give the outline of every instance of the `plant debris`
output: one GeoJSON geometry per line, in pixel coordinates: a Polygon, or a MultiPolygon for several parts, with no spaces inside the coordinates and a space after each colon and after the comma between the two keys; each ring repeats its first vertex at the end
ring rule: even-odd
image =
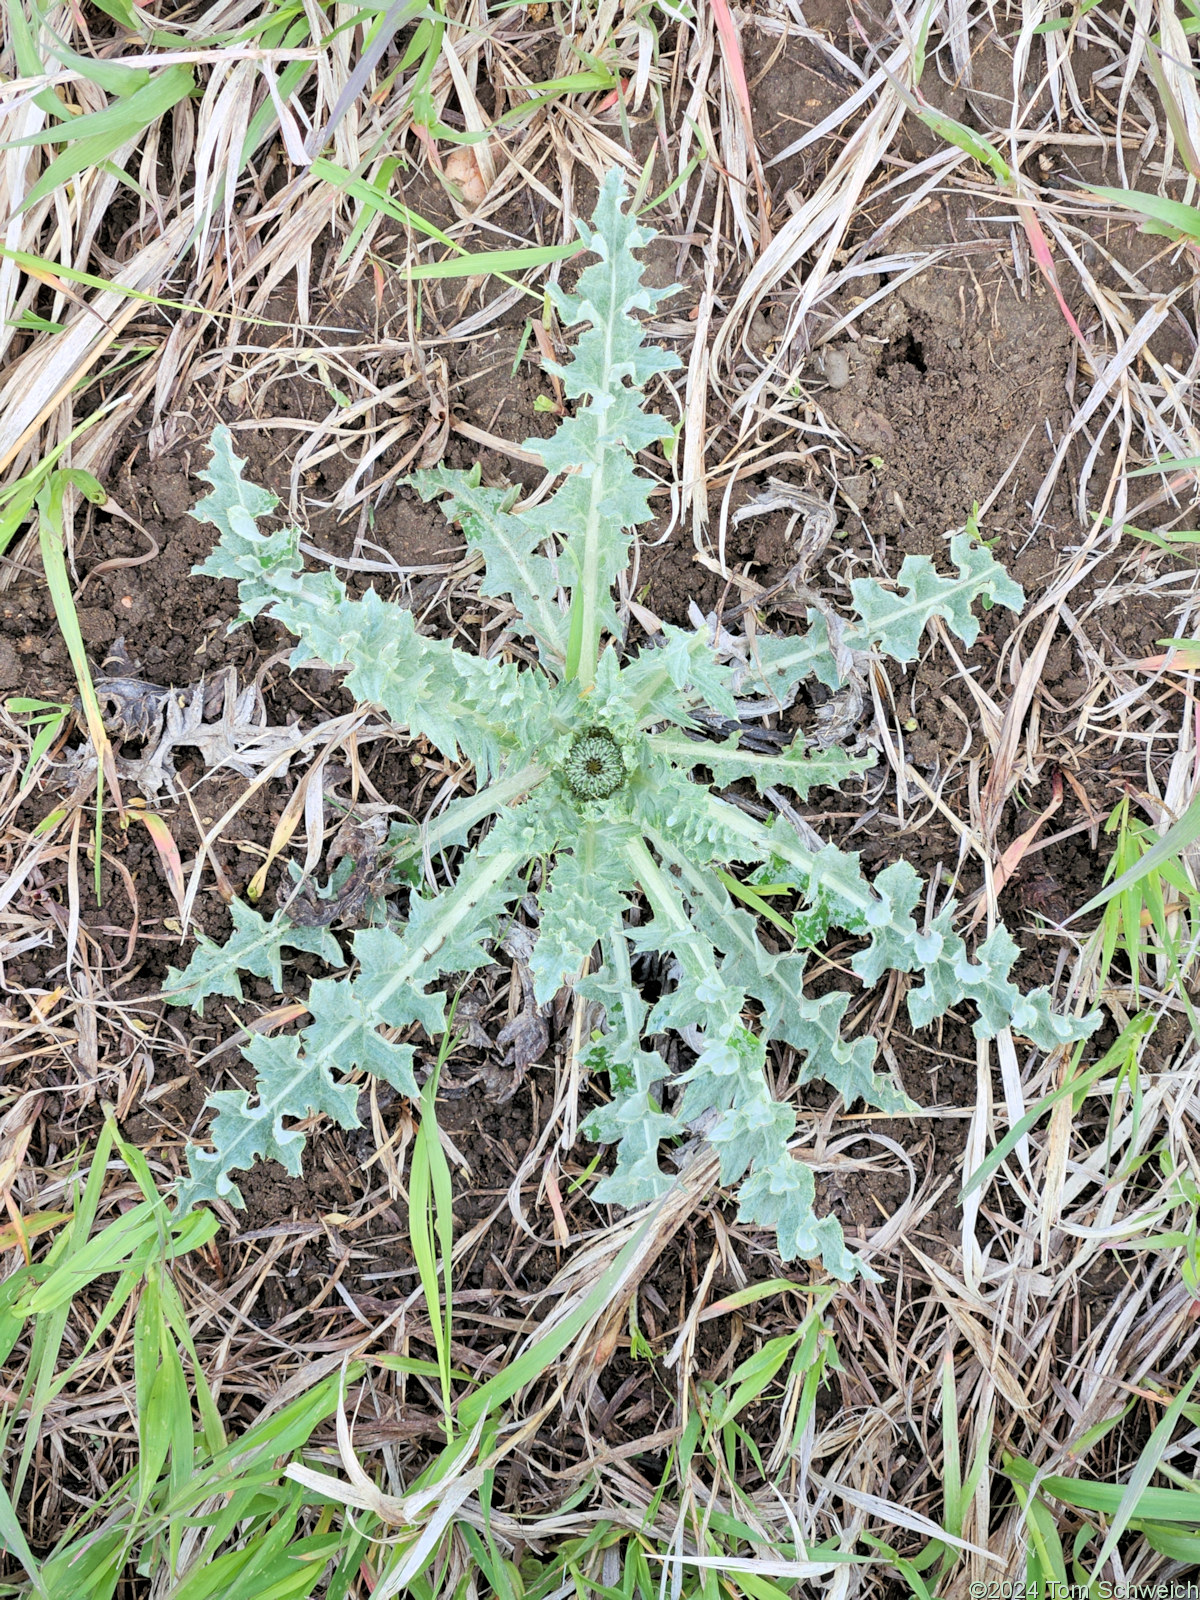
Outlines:
{"type": "MultiPolygon", "coordinates": [[[[141,754],[117,753],[115,760],[119,777],[135,784],[149,801],[165,792],[173,801],[180,801],[176,753],[188,749],[199,754],[206,772],[228,769],[249,779],[269,768],[283,776],[294,759],[312,749],[322,738],[320,727],[301,736],[298,724],[271,726],[262,693],[256,682],[238,688],[236,669],[228,667],[214,679],[203,679],[185,688],[163,687],[133,675],[134,669],[119,639],[104,664],[106,670],[94,679],[106,730],[115,741],[145,745],[141,754]]],[[[88,739],[77,749],[67,753],[61,764],[79,789],[96,772],[96,754],[88,739]]]]}

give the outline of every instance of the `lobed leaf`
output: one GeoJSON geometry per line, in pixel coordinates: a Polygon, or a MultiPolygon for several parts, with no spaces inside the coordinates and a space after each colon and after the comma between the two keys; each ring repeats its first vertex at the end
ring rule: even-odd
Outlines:
{"type": "Polygon", "coordinates": [[[804,800],[813,787],[838,788],[843,782],[869,769],[874,763],[874,757],[854,758],[836,746],[824,750],[808,752],[797,742],[779,755],[773,755],[741,750],[736,739],[722,742],[689,739],[684,736],[660,736],[650,739],[651,747],[655,753],[684,768],[699,765],[709,768],[717,784],[724,786],[738,779],[749,778],[759,790],[781,785],[793,790],[804,800]]]}
{"type": "Polygon", "coordinates": [[[244,1053],[258,1072],[256,1105],[245,1091],[226,1091],[210,1097],[219,1112],[211,1127],[212,1153],[189,1147],[190,1176],[179,1189],[182,1208],[216,1197],[240,1207],[242,1196],[228,1174],[265,1157],[279,1160],[295,1176],[305,1138],[297,1129],[284,1127],[283,1119],[322,1110],[347,1127],[357,1126],[356,1092],[334,1074],[371,1070],[414,1099],[413,1046],[396,1042],[380,1030],[399,1030],[416,1023],[433,1036],[445,1031],[444,995],[425,993],[426,987],[450,972],[470,971],[490,960],[483,943],[497,934],[497,922],[514,894],[511,876],[521,859],[519,853],[499,850],[481,863],[477,873],[462,876],[452,889],[427,899],[417,896],[403,934],[384,928],[364,929],[353,937],[358,976],[336,983],[318,981],[308,997],[313,1023],[296,1036],[254,1041],[244,1053]]]}
{"type": "Polygon", "coordinates": [[[956,578],[940,575],[928,556],[907,556],[894,588],[873,579],[853,579],[850,586],[859,621],[832,620],[837,636],[830,638],[831,618],[814,608],[808,612],[809,629],[797,637],[756,639],[754,660],[742,684],[742,693],[760,694],[784,703],[795,688],[811,675],[832,691],[842,687],[845,679],[839,661],[876,649],[905,665],[916,657],[921,637],[930,620],[938,615],[965,644],[972,645],[979,635],[979,623],[972,608],[980,599],[1018,611],[1024,606],[1024,593],[987,550],[974,543],[970,535],[962,531],[951,538],[948,551],[958,571],[956,578]]]}
{"type": "MultiPolygon", "coordinates": [[[[768,1047],[786,1045],[800,1057],[794,1088],[824,1078],[844,1097],[898,1115],[915,1109],[901,1088],[876,1071],[876,1042],[867,1034],[846,1038],[847,992],[805,993],[807,951],[836,927],[863,941],[850,965],[866,986],[892,972],[913,973],[908,1014],[918,1027],[969,1001],[984,1039],[1009,1026],[1045,1049],[1088,1035],[1098,1020],[1055,1017],[1045,989],[1023,995],[1010,978],[1018,948],[1001,927],[969,955],[951,902],[923,921],[924,887],[905,861],[867,880],[855,855],[808,845],[782,817],[767,826],[709,790],[749,779],[758,789],[838,787],[870,764],[839,749],[746,750],[737,729],[741,695],[785,699],[810,676],[836,691],[870,651],[910,662],[934,616],[968,645],[977,638],[979,601],[1019,608],[1024,596],[991,555],[963,532],[950,539],[951,575],[925,557],[908,556],[894,585],[853,580],[854,618],[815,605],[797,638],[758,637],[750,663],[722,664],[708,629],[663,628],[655,643],[622,660],[613,587],[627,563],[631,530],[650,517],[650,484],[633,459],[671,430],[643,407],[642,386],[677,362],[646,342],[639,318],[668,293],[642,285],[635,251],[650,237],[621,207],[620,180],[610,174],[584,240],[597,256],[571,294],[550,289],[564,326],[584,325],[571,361],[555,369],[577,408],[550,439],[528,441],[560,484],[541,504],[517,510],[517,491],[481,485],[479,472],[423,472],[415,481],[484,557],[481,592],[513,603],[512,633],[536,643],[539,664],[528,667],[423,636],[412,613],[370,592],[354,601],[332,574],[305,572],[296,528],[258,529],[277,501],[245,482],[227,429],[217,429],[200,516],[217,525],[221,538],[200,571],[238,583],[243,619],[267,613],[298,636],[296,656],[344,669],[349,691],[475,773],[456,799],[394,845],[413,883],[404,919],[355,933],[353,974],[311,984],[308,1025],[289,1037],[257,1038],[245,1052],[257,1085],[213,1095],[212,1150],[191,1149],[181,1204],[216,1198],[241,1203],[230,1173],[269,1157],[298,1172],[304,1141],[297,1123],[315,1113],[355,1126],[359,1073],[370,1073],[417,1097],[415,1039],[445,1032],[447,990],[488,961],[518,902],[537,932],[530,963],[536,999],[544,1004],[568,984],[603,1011],[582,1061],[607,1080],[612,1099],[589,1116],[585,1132],[616,1147],[613,1168],[592,1191],[597,1202],[633,1207],[660,1199],[674,1183],[663,1147],[688,1132],[709,1139],[745,1223],[775,1229],[783,1259],[820,1256],[831,1274],[848,1279],[860,1270],[834,1216],[817,1216],[814,1174],[794,1158],[795,1104],[775,1098],[766,1071],[768,1047]],[[767,945],[755,918],[726,892],[732,866],[747,867],[744,900],[776,883],[792,887],[801,905],[770,921],[794,946],[767,945]],[[691,1052],[678,1072],[651,1040],[677,1035],[691,1052]],[[422,873],[435,858],[451,886],[426,892],[422,873]],[[733,736],[695,738],[726,721],[733,736]]],[[[185,973],[172,973],[174,1002],[201,1006],[207,993],[240,996],[239,970],[281,982],[283,949],[304,949],[340,965],[341,951],[326,929],[298,929],[234,903],[234,935],[223,950],[202,939],[185,973]]]]}
{"type": "Polygon", "coordinates": [[[688,728],[696,727],[694,713],[697,703],[729,719],[736,719],[737,708],[732,689],[732,671],[715,658],[708,629],[686,630],[666,623],[655,648],[643,648],[622,671],[623,688],[639,725],[648,728],[667,721],[688,728]]]}
{"type": "Polygon", "coordinates": [[[283,912],[277,911],[269,922],[244,901],[235,898],[229,905],[234,931],[223,947],[202,933],[197,933],[197,947],[184,971],[169,967],[163,996],[169,1003],[202,1011],[205,998],[215,994],[241,1000],[243,996],[238,970],[269,980],[277,991],[282,989],[282,953],[284,948],[313,953],[331,966],[343,966],[342,950],[329,929],[292,926],[283,912]]]}
{"type": "Polygon", "coordinates": [[[537,1001],[547,1003],[566,984],[572,983],[580,973],[598,941],[598,932],[617,911],[624,909],[635,881],[620,846],[620,828],[587,820],[570,849],[559,852],[548,888],[541,895],[538,935],[530,962],[537,1001]]]}
{"type": "Polygon", "coordinates": [[[634,470],[633,456],[672,433],[665,419],[642,410],[640,389],[654,374],[679,367],[679,357],[646,343],[635,310],[652,311],[673,289],[658,290],[643,284],[635,250],[652,236],[621,208],[622,184],[615,168],[602,185],[592,228],[579,224],[582,238],[599,259],[582,272],[572,295],[551,284],[548,290],[564,326],[591,325],[578,339],[569,365],[546,364],[561,378],[568,399],[587,397],[587,404],[563,420],[552,439],[530,438],[525,444],[553,474],[566,476],[550,498],[524,512],[528,527],[541,536],[560,539],[562,580],[572,591],[572,637],[568,639],[567,672],[590,688],[601,631],[618,632],[611,588],[628,563],[630,529],[650,519],[648,494],[652,484],[634,470]]]}
{"type": "Polygon", "coordinates": [[[932,616],[940,616],[964,643],[972,646],[979,635],[979,623],[971,607],[982,597],[1018,612],[1024,606],[1024,593],[986,549],[973,543],[968,533],[957,533],[950,541],[950,555],[958,569],[958,578],[946,578],[939,574],[928,556],[908,555],[902,564],[897,587],[908,592],[902,596],[884,588],[874,580],[856,579],[850,582],[854,603],[861,620],[858,630],[848,630],[847,642],[851,649],[864,648],[861,638],[903,664],[915,659],[923,630],[932,616]]]}
{"type": "Polygon", "coordinates": [[[566,650],[567,618],[556,597],[561,587],[555,563],[537,550],[544,541],[541,532],[530,525],[528,517],[512,513],[520,490],[482,487],[478,467],[467,473],[440,467],[414,474],[413,484],[425,500],[447,492],[441,508],[448,520],[459,522],[468,546],[484,555],[485,566],[479,592],[489,596],[511,598],[529,636],[537,641],[546,659],[562,661],[566,650]]]}
{"type": "Polygon", "coordinates": [[[604,942],[606,961],[600,971],[577,984],[579,994],[604,1006],[608,1031],[594,1038],[583,1058],[585,1067],[594,1073],[604,1072],[614,1095],[610,1104],[594,1111],[583,1129],[588,1138],[617,1145],[614,1169],[595,1186],[592,1197],[600,1203],[638,1206],[663,1197],[674,1181],[659,1166],[659,1144],[681,1131],[679,1119],[663,1111],[659,1086],[671,1073],[659,1052],[645,1050],[642,1044],[647,1008],[633,984],[624,924],[617,918],[604,942]]]}
{"type": "Polygon", "coordinates": [[[275,497],[244,483],[228,429],[214,429],[210,469],[203,474],[214,491],[197,504],[194,515],[219,527],[222,540],[197,572],[237,581],[242,609],[239,622],[266,612],[299,637],[294,663],[314,657],[335,668],[347,668],[346,686],[359,702],[376,704],[415,737],[424,737],[450,759],[468,758],[485,778],[522,752],[521,719],[504,713],[541,697],[542,679],[507,662],[476,657],[445,641],[420,635],[411,611],[383,601],[372,588],[361,600],[352,600],[333,574],[303,572],[297,528],[285,528],[266,535],[257,532],[256,519],[275,507],[275,497]]]}

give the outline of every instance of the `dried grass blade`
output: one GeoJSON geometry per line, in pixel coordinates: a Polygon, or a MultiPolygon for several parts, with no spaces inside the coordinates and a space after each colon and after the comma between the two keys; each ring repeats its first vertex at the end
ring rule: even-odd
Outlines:
{"type": "MultiPolygon", "coordinates": [[[[138,284],[160,283],[186,245],[186,224],[178,219],[125,266],[123,285],[107,288],[88,302],[88,310],[77,315],[50,343],[39,342],[14,365],[0,395],[0,472],[4,471],[131,320],[144,297],[138,284]]],[[[64,278],[72,275],[60,268],[64,278]]]]}
{"type": "Polygon", "coordinates": [[[1051,288],[1064,318],[1083,351],[1090,356],[1090,347],[1075,317],[1068,306],[1061,289],[1050,246],[1032,203],[1028,200],[1017,198],[1016,207],[1039,269],[1051,288]]]}
{"type": "Polygon", "coordinates": [[[753,169],[758,199],[759,243],[760,252],[766,249],[772,238],[769,220],[769,209],[753,127],[753,115],[738,31],[726,0],[711,0],[724,66],[734,92],[746,144],[746,153],[753,169]]]}
{"type": "Polygon", "coordinates": [[[186,889],[180,853],[178,847],[164,818],[154,813],[149,812],[131,802],[128,814],[130,818],[142,822],[150,836],[163,867],[173,897],[182,917],[186,895],[186,889]]]}
{"type": "Polygon", "coordinates": [[[1057,606],[1046,621],[1036,646],[1023,667],[1005,712],[998,752],[984,791],[981,820],[986,845],[991,849],[1005,804],[1016,780],[1015,771],[1017,752],[1026,716],[1032,704],[1035,691],[1040,682],[1053,637],[1059,622],[1057,606]]]}
{"type": "Polygon", "coordinates": [[[1013,1126],[988,1157],[965,1178],[959,1198],[961,1202],[988,1183],[1020,1138],[1029,1132],[1039,1119],[1062,1099],[1083,1094],[1094,1083],[1121,1062],[1153,1029],[1156,1019],[1152,1013],[1144,1012],[1133,1018],[1113,1045],[1100,1060],[1077,1075],[1070,1076],[1055,1090],[1038,1101],[1017,1124],[1013,1126]]]}
{"type": "Polygon", "coordinates": [[[383,56],[398,29],[425,8],[425,0],[393,0],[372,38],[342,88],[324,125],[311,133],[304,148],[310,161],[324,148],[365,86],[370,75],[383,56]]]}
{"type": "MultiPolygon", "coordinates": [[[[1061,807],[1064,790],[1063,779],[1060,771],[1055,771],[1052,781],[1052,798],[1044,810],[1026,830],[1006,848],[993,870],[993,891],[997,896],[1016,871],[1025,855],[1037,837],[1045,823],[1061,807]]],[[[981,897],[969,922],[969,929],[976,926],[985,908],[985,899],[981,897]]]]}
{"type": "Polygon", "coordinates": [[[846,1502],[882,1519],[932,1540],[939,1541],[989,1560],[995,1565],[1003,1564],[1003,1557],[950,1534],[929,1518],[876,1495],[855,1490],[844,1484],[829,1484],[831,1491],[846,1502]]]}

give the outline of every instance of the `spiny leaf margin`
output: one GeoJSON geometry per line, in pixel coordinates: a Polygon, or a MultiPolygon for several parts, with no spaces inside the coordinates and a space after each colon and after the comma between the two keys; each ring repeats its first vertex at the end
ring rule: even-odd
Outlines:
{"type": "MultiPolygon", "coordinates": [[[[617,1146],[615,1167],[594,1189],[595,1199],[628,1207],[659,1199],[675,1181],[660,1163],[663,1142],[699,1130],[718,1152],[723,1182],[738,1183],[741,1220],[775,1229],[784,1258],[819,1255],[839,1278],[860,1271],[833,1216],[816,1217],[814,1176],[790,1154],[797,1113],[769,1093],[766,1048],[775,1040],[800,1053],[800,1084],[822,1076],[845,1097],[897,1114],[913,1108],[902,1090],[874,1072],[875,1041],[841,1035],[848,996],[805,994],[805,949],[769,951],[750,915],[732,902],[718,874],[733,866],[786,868],[808,907],[807,940],[838,926],[868,941],[852,964],[867,984],[891,970],[924,974],[908,993],[911,1020],[921,1026],[968,998],[977,1006],[980,1038],[1010,1024],[1043,1048],[1088,1034],[1095,1020],[1054,1017],[1044,990],[1023,997],[1008,977],[1017,948],[999,928],[970,960],[947,905],[927,928],[916,925],[921,883],[905,862],[866,882],[853,855],[806,848],[782,822],[765,827],[696,780],[705,767],[719,786],[747,778],[761,786],[836,787],[868,765],[836,749],[807,752],[800,743],[774,757],[694,736],[712,717],[736,718],[735,677],[716,657],[708,631],[665,628],[659,642],[624,661],[609,646],[576,682],[580,586],[589,584],[610,635],[618,628],[611,588],[627,558],[630,530],[649,515],[648,481],[634,471],[633,455],[669,433],[664,420],[641,411],[641,386],[674,359],[646,344],[635,311],[653,310],[664,292],[642,286],[633,252],[650,237],[620,209],[620,181],[611,174],[586,239],[601,258],[556,305],[565,324],[590,323],[561,374],[568,397],[588,400],[551,438],[528,443],[563,481],[549,499],[518,514],[512,492],[480,488],[478,474],[425,473],[416,485],[425,496],[448,492],[443,508],[484,556],[483,593],[511,598],[521,631],[539,647],[537,669],[480,657],[419,632],[412,614],[369,594],[353,602],[334,576],[304,571],[297,529],[257,530],[276,500],[245,482],[227,429],[215,432],[210,494],[196,508],[221,534],[202,571],[238,583],[243,619],[267,612],[299,636],[294,661],[316,658],[348,670],[347,687],[450,757],[474,764],[477,797],[454,804],[491,829],[471,848],[466,826],[429,823],[425,835],[468,848],[450,887],[412,895],[404,922],[354,934],[354,975],[312,984],[309,1025],[290,1037],[255,1040],[245,1054],[258,1071],[257,1104],[242,1089],[214,1095],[213,1151],[192,1150],[181,1203],[241,1199],[228,1173],[266,1155],[295,1170],[304,1140],[288,1121],[319,1111],[350,1127],[358,1119],[351,1073],[370,1072],[415,1096],[414,1030],[432,1037],[444,1028],[447,984],[483,965],[527,886],[529,862],[544,864],[532,972],[540,1002],[568,981],[603,1011],[584,1063],[608,1073],[613,1099],[591,1117],[591,1134],[617,1146]],[[632,775],[613,795],[586,803],[566,793],[558,772],[575,738],[597,727],[619,743],[632,775]],[[675,1031],[696,1049],[694,1065],[676,1077],[645,1037],[675,1031]],[[652,1008],[641,996],[632,963],[642,954],[665,958],[668,984],[652,1008]],[[649,920],[626,919],[636,890],[651,902],[649,920]]],[[[941,575],[927,557],[907,557],[895,585],[853,580],[854,620],[816,609],[799,638],[757,640],[759,687],[781,694],[808,675],[838,689],[857,655],[873,651],[910,661],[932,616],[969,644],[978,634],[977,600],[1019,608],[1024,596],[990,554],[961,533],[949,541],[956,576],[941,575]]],[[[176,1003],[202,1003],[205,993],[232,993],[238,966],[278,980],[280,952],[289,945],[341,962],[326,930],[295,930],[242,909],[225,953],[203,942],[186,973],[174,975],[176,1003]]]]}

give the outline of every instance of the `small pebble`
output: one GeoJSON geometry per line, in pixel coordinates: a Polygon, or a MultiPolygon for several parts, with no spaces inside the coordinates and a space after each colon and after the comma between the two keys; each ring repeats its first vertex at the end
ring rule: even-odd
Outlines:
{"type": "Polygon", "coordinates": [[[824,375],[831,388],[839,391],[848,384],[851,374],[849,358],[845,350],[839,346],[825,350],[823,359],[824,375]]]}
{"type": "Polygon", "coordinates": [[[81,634],[85,642],[91,645],[109,644],[116,635],[116,622],[112,612],[105,608],[97,607],[77,609],[77,616],[81,634]]]}
{"type": "Polygon", "coordinates": [[[0,689],[10,689],[21,681],[21,662],[16,648],[8,639],[0,638],[0,689]]]}
{"type": "Polygon", "coordinates": [[[869,473],[860,473],[847,476],[841,480],[840,486],[844,495],[860,509],[867,504],[873,491],[873,476],[869,473]]]}

